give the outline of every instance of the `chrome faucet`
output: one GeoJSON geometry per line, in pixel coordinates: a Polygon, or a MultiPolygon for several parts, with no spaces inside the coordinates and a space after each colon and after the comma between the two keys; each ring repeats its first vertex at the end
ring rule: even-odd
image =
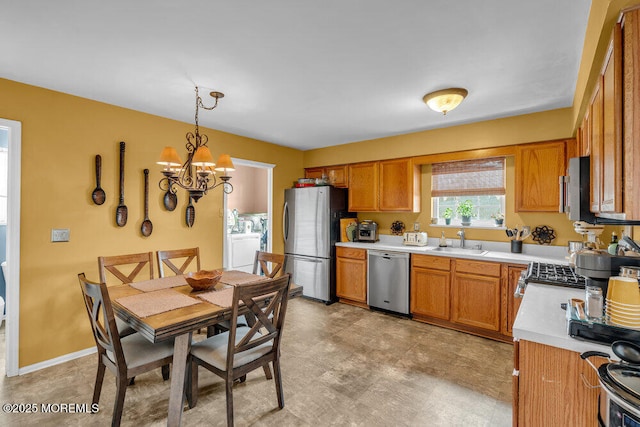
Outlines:
{"type": "Polygon", "coordinates": [[[465,244],[465,233],[464,229],[462,229],[458,231],[457,234],[460,238],[460,248],[464,248],[465,244]]]}

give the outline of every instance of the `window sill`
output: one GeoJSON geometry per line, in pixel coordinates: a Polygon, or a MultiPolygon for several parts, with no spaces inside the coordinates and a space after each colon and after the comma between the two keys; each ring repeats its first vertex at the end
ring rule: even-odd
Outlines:
{"type": "Polygon", "coordinates": [[[459,229],[460,228],[482,229],[493,230],[499,230],[503,231],[507,229],[504,225],[500,226],[482,225],[474,225],[472,224],[468,226],[464,226],[459,223],[453,223],[449,225],[443,224],[429,224],[430,227],[453,228],[459,229]]]}

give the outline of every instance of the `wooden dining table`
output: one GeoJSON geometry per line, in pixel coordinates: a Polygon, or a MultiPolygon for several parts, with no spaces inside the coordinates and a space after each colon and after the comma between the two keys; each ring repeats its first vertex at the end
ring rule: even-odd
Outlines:
{"type": "MultiPolygon", "coordinates": [[[[110,286],[108,289],[115,315],[130,325],[152,343],[174,339],[174,351],[170,390],[167,426],[180,426],[183,411],[188,358],[193,332],[232,318],[232,307],[213,303],[206,299],[207,295],[222,296],[223,291],[232,292],[232,286],[263,280],[272,280],[265,277],[237,271],[224,271],[220,281],[215,287],[216,292],[204,291],[195,292],[184,280],[182,276],[154,279],[142,282],[110,286]],[[156,313],[158,302],[166,302],[169,298],[189,305],[156,313]]],[[[289,298],[302,295],[302,287],[291,284],[289,298]]],[[[240,316],[247,311],[241,307],[239,312],[240,316]]]]}

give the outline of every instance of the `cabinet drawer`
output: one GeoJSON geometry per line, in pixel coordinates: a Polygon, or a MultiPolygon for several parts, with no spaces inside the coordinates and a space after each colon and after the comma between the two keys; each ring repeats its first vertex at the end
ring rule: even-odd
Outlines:
{"type": "Polygon", "coordinates": [[[336,256],[339,257],[355,259],[362,259],[362,260],[366,259],[366,250],[362,249],[343,247],[336,247],[336,256]]]}
{"type": "Polygon", "coordinates": [[[501,273],[501,265],[498,263],[483,262],[467,260],[456,260],[456,272],[469,273],[479,275],[496,277],[500,277],[501,273]]]}
{"type": "Polygon", "coordinates": [[[412,260],[412,267],[418,267],[434,269],[450,271],[450,258],[434,256],[412,254],[411,258],[412,260]]]}

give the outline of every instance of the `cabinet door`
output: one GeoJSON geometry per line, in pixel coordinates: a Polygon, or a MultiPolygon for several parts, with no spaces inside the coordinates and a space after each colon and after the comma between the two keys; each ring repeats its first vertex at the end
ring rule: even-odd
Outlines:
{"type": "Polygon", "coordinates": [[[378,211],[379,177],[379,167],[378,162],[368,162],[349,165],[349,182],[348,203],[350,212],[367,211],[378,211]]]}
{"type": "Polygon", "coordinates": [[[305,169],[305,178],[316,179],[321,178],[324,176],[326,176],[324,168],[309,168],[305,169]]]}
{"type": "Polygon", "coordinates": [[[452,307],[451,320],[455,322],[492,331],[500,331],[500,277],[490,277],[461,273],[455,273],[453,277],[452,288],[452,307]]]}
{"type": "Polygon", "coordinates": [[[622,201],[622,65],[621,34],[620,23],[614,29],[603,69],[602,103],[603,133],[601,166],[602,174],[602,184],[600,188],[602,192],[600,202],[600,212],[607,213],[622,213],[622,201]]]}
{"type": "Polygon", "coordinates": [[[365,304],[367,300],[366,289],[366,260],[336,257],[336,294],[339,298],[343,298],[365,304]]]}
{"type": "Polygon", "coordinates": [[[421,314],[446,320],[450,320],[450,275],[449,271],[436,270],[421,268],[412,268],[411,275],[411,312],[414,314],[421,314]]]}
{"type": "Polygon", "coordinates": [[[566,174],[566,142],[563,140],[548,142],[522,145],[517,147],[516,164],[516,186],[515,199],[517,212],[559,212],[559,177],[566,174]]]}
{"type": "Polygon", "coordinates": [[[336,187],[341,188],[348,188],[348,168],[345,164],[340,166],[329,166],[325,168],[328,179],[330,184],[336,187]]]}
{"type": "Polygon", "coordinates": [[[601,208],[600,203],[602,192],[602,170],[603,136],[603,99],[601,87],[602,81],[602,76],[600,76],[595,88],[594,93],[590,107],[591,128],[590,151],[591,162],[590,201],[590,210],[594,213],[599,213],[601,208]]]}
{"type": "Polygon", "coordinates": [[[411,159],[394,159],[396,160],[379,161],[380,175],[380,188],[379,211],[409,211],[418,212],[420,208],[420,192],[419,169],[414,166],[411,159]]]}
{"type": "Polygon", "coordinates": [[[503,332],[507,335],[512,335],[512,328],[520,305],[522,300],[521,298],[515,298],[514,295],[521,272],[527,269],[527,266],[520,266],[508,265],[506,268],[506,290],[507,294],[505,300],[507,301],[506,310],[506,316],[504,316],[506,322],[503,326],[503,332]]]}
{"type": "Polygon", "coordinates": [[[598,426],[597,407],[599,388],[589,388],[583,383],[583,379],[594,385],[598,384],[597,373],[582,359],[578,353],[529,341],[521,340],[519,346],[518,411],[517,426],[598,426]]]}
{"type": "MultiPolygon", "coordinates": [[[[636,9],[624,14],[623,21],[623,70],[624,80],[623,125],[624,153],[623,157],[624,189],[626,194],[632,193],[637,195],[637,189],[640,185],[640,169],[634,162],[640,158],[640,145],[638,141],[640,137],[640,10],[636,9]]],[[[640,197],[634,196],[628,196],[623,199],[625,219],[640,220],[640,197]]]]}
{"type": "Polygon", "coordinates": [[[579,156],[590,156],[591,125],[590,114],[590,110],[588,107],[583,120],[581,130],[581,140],[578,146],[579,152],[579,156]]]}

